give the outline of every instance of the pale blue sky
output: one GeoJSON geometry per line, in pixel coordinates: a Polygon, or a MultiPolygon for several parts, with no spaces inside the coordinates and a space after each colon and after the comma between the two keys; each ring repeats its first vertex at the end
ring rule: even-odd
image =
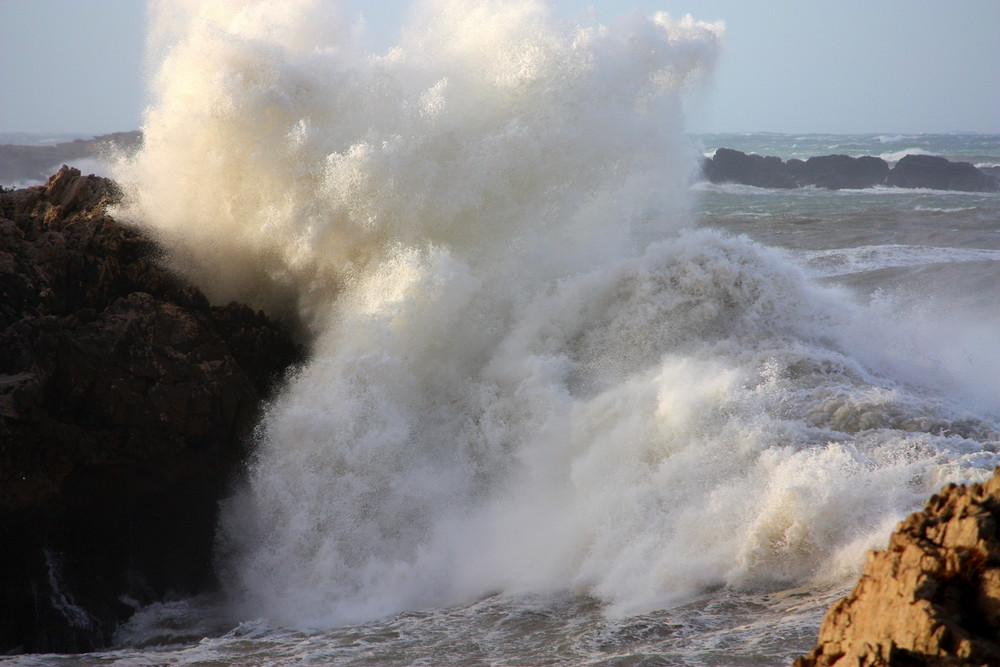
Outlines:
{"type": "MultiPolygon", "coordinates": [[[[689,106],[689,128],[694,131],[858,132],[899,133],[965,131],[1000,133],[1000,0],[644,0],[553,0],[554,11],[568,19],[592,9],[598,21],[607,22],[635,8],[649,14],[661,9],[677,16],[690,12],[698,19],[726,21],[726,41],[712,82],[689,106]]],[[[144,103],[142,52],[145,9],[139,0],[0,0],[0,132],[106,132],[138,128],[144,103]]],[[[352,1],[352,8],[365,14],[375,44],[388,46],[409,3],[402,0],[352,1]]]]}

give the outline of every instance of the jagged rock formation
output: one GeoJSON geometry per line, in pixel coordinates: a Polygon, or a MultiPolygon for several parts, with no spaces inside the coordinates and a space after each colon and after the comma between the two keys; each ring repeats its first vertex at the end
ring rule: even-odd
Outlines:
{"type": "Polygon", "coordinates": [[[114,183],[64,167],[43,186],[0,193],[0,573],[0,651],[83,651],[106,645],[115,627],[134,611],[134,605],[205,590],[214,584],[211,559],[218,504],[246,454],[247,439],[257,419],[261,402],[288,365],[301,358],[301,350],[281,327],[243,305],[210,306],[200,291],[179,281],[156,262],[157,248],[147,237],[108,218],[104,209],[115,197],[114,183]]]}
{"type": "Polygon", "coordinates": [[[821,627],[817,646],[806,656],[797,660],[794,667],[911,667],[1000,665],[1000,468],[988,482],[967,487],[950,485],[930,498],[924,510],[913,514],[899,525],[886,550],[870,553],[859,583],[849,595],[832,606],[821,627]]]}
{"type": "Polygon", "coordinates": [[[890,169],[888,163],[878,157],[866,156],[855,158],[843,155],[814,156],[806,160],[792,159],[785,162],[778,157],[749,154],[726,148],[719,148],[713,157],[704,159],[702,173],[707,180],[714,183],[735,183],[758,187],[787,189],[811,186],[830,189],[860,189],[883,185],[906,188],[921,188],[978,192],[1000,191],[1000,177],[966,162],[952,162],[942,157],[919,155],[907,155],[890,169]]]}
{"type": "Polygon", "coordinates": [[[72,163],[83,158],[98,158],[104,151],[113,146],[117,149],[127,151],[136,148],[142,139],[139,131],[129,131],[97,136],[90,139],[78,139],[74,141],[42,146],[9,144],[0,145],[0,184],[10,184],[18,182],[35,182],[44,181],[60,163],[72,163]]]}

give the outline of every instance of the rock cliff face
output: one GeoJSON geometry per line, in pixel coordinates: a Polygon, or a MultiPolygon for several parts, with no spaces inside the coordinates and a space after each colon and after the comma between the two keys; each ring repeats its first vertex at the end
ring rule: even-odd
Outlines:
{"type": "Polygon", "coordinates": [[[870,553],[860,580],[852,592],[830,608],[822,624],[817,645],[808,655],[796,661],[794,667],[868,667],[974,665],[1000,665],[1000,468],[987,483],[966,487],[950,485],[931,498],[924,510],[910,516],[898,526],[886,550],[870,553]]]}
{"type": "Polygon", "coordinates": [[[115,627],[132,613],[136,604],[207,590],[214,582],[211,560],[217,505],[240,466],[261,402],[288,365],[301,358],[301,350],[281,327],[243,305],[211,306],[197,289],[184,284],[156,263],[157,246],[138,232],[118,224],[103,212],[116,195],[113,183],[64,167],[44,185],[0,194],[0,574],[0,651],[82,651],[106,645],[115,627]]]}

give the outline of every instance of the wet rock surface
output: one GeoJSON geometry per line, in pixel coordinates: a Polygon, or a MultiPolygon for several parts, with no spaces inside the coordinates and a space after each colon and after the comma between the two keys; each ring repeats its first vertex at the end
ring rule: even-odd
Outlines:
{"type": "Polygon", "coordinates": [[[107,645],[115,628],[141,604],[209,590],[214,584],[212,549],[218,504],[240,470],[261,405],[289,366],[302,358],[302,350],[282,327],[244,305],[211,306],[197,289],[178,280],[157,263],[158,248],[150,239],[110,218],[104,211],[117,195],[113,182],[64,167],[43,186],[0,193],[0,535],[0,652],[84,651],[107,645]]]}
{"type": "Polygon", "coordinates": [[[830,608],[821,626],[817,646],[806,656],[797,660],[794,667],[869,667],[969,665],[1000,665],[1000,468],[987,483],[965,486],[950,485],[930,498],[924,510],[913,514],[899,525],[886,550],[870,553],[860,580],[852,592],[830,608]]]}

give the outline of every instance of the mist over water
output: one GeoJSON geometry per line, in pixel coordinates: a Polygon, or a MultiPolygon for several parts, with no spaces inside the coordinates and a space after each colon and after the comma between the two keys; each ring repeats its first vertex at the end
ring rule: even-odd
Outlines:
{"type": "Polygon", "coordinates": [[[302,322],[312,341],[310,361],[290,378],[260,424],[246,483],[226,504],[220,532],[220,570],[237,615],[311,629],[360,622],[404,611],[471,603],[492,593],[572,592],[600,598],[611,615],[653,610],[723,586],[761,591],[852,578],[867,548],[881,544],[893,523],[942,482],[983,478],[997,461],[1000,362],[981,336],[950,336],[945,324],[890,295],[863,306],[839,288],[818,285],[783,252],[715,231],[693,229],[688,198],[698,153],[683,135],[681,91],[712,66],[722,28],[685,19],[629,14],[610,26],[564,24],[541,1],[420,2],[398,46],[381,55],[364,51],[344,11],[323,2],[164,2],[154,13],[154,52],[161,54],[139,156],[118,168],[130,196],[120,215],[150,227],[171,249],[173,262],[218,300],[241,299],[302,322]]]}

